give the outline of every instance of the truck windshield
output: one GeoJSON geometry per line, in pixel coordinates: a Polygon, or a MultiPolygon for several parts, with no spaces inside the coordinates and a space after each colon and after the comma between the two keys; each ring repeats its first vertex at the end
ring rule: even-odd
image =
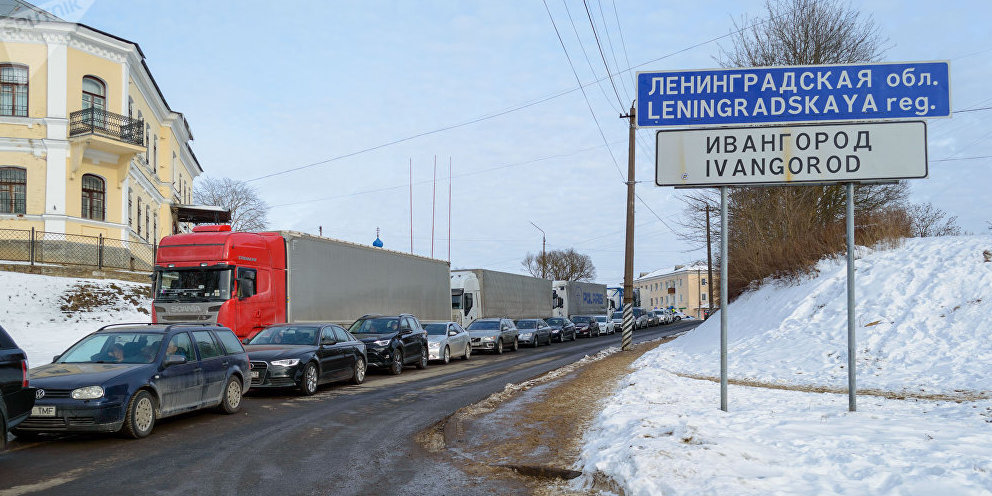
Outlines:
{"type": "Polygon", "coordinates": [[[158,301],[223,301],[231,298],[232,284],[232,268],[216,269],[207,269],[195,268],[193,269],[174,269],[158,270],[155,282],[155,289],[154,298],[158,301]]]}

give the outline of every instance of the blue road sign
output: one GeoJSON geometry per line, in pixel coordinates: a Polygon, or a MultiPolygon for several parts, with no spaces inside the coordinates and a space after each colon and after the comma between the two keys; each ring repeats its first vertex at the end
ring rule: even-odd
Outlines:
{"type": "Polygon", "coordinates": [[[828,65],[673,71],[637,72],[637,126],[652,127],[826,121],[855,121],[951,117],[949,62],[879,63],[844,65],[828,65]]]}

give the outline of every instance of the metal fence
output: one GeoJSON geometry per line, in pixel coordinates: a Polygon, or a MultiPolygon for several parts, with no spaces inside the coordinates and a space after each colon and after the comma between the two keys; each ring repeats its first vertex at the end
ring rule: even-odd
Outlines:
{"type": "Polygon", "coordinates": [[[70,113],[70,124],[69,133],[70,137],[86,134],[95,134],[109,137],[124,142],[140,146],[144,146],[144,126],[143,121],[97,108],[88,108],[70,113]]]}
{"type": "Polygon", "coordinates": [[[157,245],[149,243],[103,237],[48,232],[32,229],[28,230],[0,229],[0,260],[44,264],[92,266],[99,270],[106,268],[150,272],[153,267],[157,245]]]}

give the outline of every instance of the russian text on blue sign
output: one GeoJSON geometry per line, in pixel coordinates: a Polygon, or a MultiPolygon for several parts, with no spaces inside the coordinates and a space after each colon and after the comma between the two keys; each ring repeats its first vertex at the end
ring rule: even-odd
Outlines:
{"type": "Polygon", "coordinates": [[[637,73],[637,126],[652,127],[790,122],[898,119],[914,119],[951,116],[950,97],[949,62],[926,62],[803,66],[685,71],[641,72],[637,73]]]}

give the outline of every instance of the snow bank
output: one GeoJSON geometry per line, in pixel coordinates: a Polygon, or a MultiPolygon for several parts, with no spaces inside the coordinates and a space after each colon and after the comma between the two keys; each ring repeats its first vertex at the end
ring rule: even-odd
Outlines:
{"type": "Polygon", "coordinates": [[[125,322],[150,322],[150,298],[142,294],[147,292],[148,284],[112,280],[72,278],[10,272],[0,272],[0,323],[12,336],[18,345],[26,351],[31,367],[49,363],[54,355],[62,353],[80,338],[106,324],[125,322]]]}
{"type": "MultiPolygon", "coordinates": [[[[992,263],[984,262],[983,250],[992,250],[992,236],[968,236],[910,239],[897,249],[881,251],[865,250],[856,264],[856,322],[858,387],[898,391],[946,392],[987,389],[992,363],[992,263]]],[[[819,275],[794,285],[769,284],[736,300],[728,309],[728,373],[731,377],[777,383],[847,387],[846,263],[843,259],[822,261],[818,266],[819,275]]],[[[671,371],[719,377],[719,314],[645,359],[664,362],[671,371]]]]}

